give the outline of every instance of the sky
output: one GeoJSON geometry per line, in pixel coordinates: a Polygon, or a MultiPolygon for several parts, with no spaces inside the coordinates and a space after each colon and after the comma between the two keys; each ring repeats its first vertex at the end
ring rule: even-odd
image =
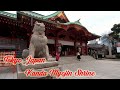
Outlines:
{"type": "MultiPolygon", "coordinates": [[[[111,28],[112,28],[114,24],[116,24],[120,23],[120,11],[64,11],[70,22],[73,22],[78,20],[79,18],[81,23],[84,27],[86,27],[89,32],[102,36],[101,35],[107,34],[111,32],[111,28]]],[[[53,13],[57,11],[34,11],[32,12],[36,12],[43,15],[48,15],[53,13]]],[[[12,13],[17,13],[14,11],[6,11],[12,13]]]]}

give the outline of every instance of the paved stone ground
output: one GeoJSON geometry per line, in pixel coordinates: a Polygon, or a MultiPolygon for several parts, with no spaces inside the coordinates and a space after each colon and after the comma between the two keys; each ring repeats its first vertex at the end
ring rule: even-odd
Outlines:
{"type": "Polygon", "coordinates": [[[75,58],[77,57],[62,57],[60,61],[59,62],[61,65],[63,70],[69,69],[69,70],[74,72],[79,68],[83,70],[95,71],[96,72],[96,76],[92,77],[84,77],[86,76],[82,77],[79,76],[79,77],[74,76],[70,77],[66,77],[63,79],[120,79],[120,59],[107,59],[97,60],[93,58],[90,56],[81,56],[82,60],[81,58],[81,61],[79,61],[75,58]]]}
{"type": "Polygon", "coordinates": [[[14,74],[11,69],[12,68],[6,67],[0,67],[0,79],[17,79],[17,73],[15,72],[14,74]]]}
{"type": "MultiPolygon", "coordinates": [[[[63,70],[69,69],[69,70],[74,72],[79,68],[83,70],[87,70],[94,71],[96,72],[96,76],[94,77],[77,77],[73,76],[69,77],[65,77],[64,79],[120,79],[120,59],[107,59],[97,60],[93,58],[90,56],[81,56],[81,60],[79,61],[75,58],[77,57],[61,57],[59,61],[58,61],[61,66],[63,70]]],[[[9,68],[5,68],[0,70],[3,70],[1,71],[0,72],[0,79],[17,79],[17,75],[16,73],[12,73],[12,72],[9,68]]]]}

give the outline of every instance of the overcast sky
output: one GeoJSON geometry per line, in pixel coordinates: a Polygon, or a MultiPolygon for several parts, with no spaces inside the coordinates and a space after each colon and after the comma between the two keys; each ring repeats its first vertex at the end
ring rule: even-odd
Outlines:
{"type": "MultiPolygon", "coordinates": [[[[73,22],[79,19],[80,19],[81,24],[87,28],[89,32],[90,31],[92,33],[94,33],[98,35],[101,35],[106,34],[110,32],[112,27],[113,27],[114,24],[116,24],[120,23],[120,11],[64,11],[70,22],[73,22]]],[[[33,11],[39,13],[43,15],[48,15],[53,13],[57,11],[33,11]]],[[[14,11],[9,11],[9,12],[13,13],[17,13],[14,11]]]]}

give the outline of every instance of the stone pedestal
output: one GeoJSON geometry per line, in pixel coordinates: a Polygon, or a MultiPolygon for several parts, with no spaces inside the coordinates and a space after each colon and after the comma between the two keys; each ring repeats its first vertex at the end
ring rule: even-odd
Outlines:
{"type": "Polygon", "coordinates": [[[56,77],[53,76],[50,76],[48,75],[48,76],[43,76],[43,77],[28,77],[24,74],[24,72],[26,68],[32,67],[31,68],[34,68],[36,71],[40,71],[44,69],[45,71],[48,71],[52,69],[58,69],[61,70],[61,67],[60,66],[58,66],[58,64],[56,63],[56,66],[55,63],[54,64],[53,63],[50,63],[49,64],[47,63],[43,65],[41,64],[41,65],[35,65],[33,66],[31,65],[31,66],[21,66],[20,64],[19,65],[17,65],[17,79],[55,79],[56,77]],[[53,64],[53,67],[52,64],[53,64]],[[41,68],[39,69],[39,68],[41,68]],[[51,65],[51,66],[50,66],[51,65]]]}
{"type": "MultiPolygon", "coordinates": [[[[47,44],[47,40],[48,42],[47,38],[44,33],[46,32],[44,32],[45,30],[45,25],[42,23],[40,23],[36,22],[34,27],[33,30],[33,34],[32,34],[29,46],[29,49],[24,49],[22,53],[23,61],[23,63],[26,62],[26,58],[30,55],[31,55],[33,59],[35,57],[42,58],[46,58],[46,62],[33,65],[29,65],[27,66],[23,64],[18,64],[17,67],[17,75],[18,79],[33,79],[40,78],[38,79],[46,78],[50,77],[50,76],[36,77],[27,77],[24,73],[25,70],[28,69],[33,69],[37,71],[46,70],[44,71],[49,71],[51,69],[57,69],[61,70],[57,61],[55,61],[56,59],[52,57],[50,57],[49,52],[49,50],[47,44]]],[[[51,76],[53,79],[54,77],[51,76]]]]}
{"type": "Polygon", "coordinates": [[[105,55],[106,58],[111,59],[115,59],[116,57],[116,55],[105,55]]]}

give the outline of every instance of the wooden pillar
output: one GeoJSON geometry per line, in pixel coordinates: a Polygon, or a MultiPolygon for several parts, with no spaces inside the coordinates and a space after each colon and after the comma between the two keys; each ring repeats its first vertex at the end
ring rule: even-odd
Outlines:
{"type": "Polygon", "coordinates": [[[58,45],[57,47],[58,43],[58,38],[56,36],[55,41],[55,53],[59,52],[58,51],[58,45]]]}
{"type": "Polygon", "coordinates": [[[88,55],[88,51],[87,42],[85,42],[85,43],[86,55],[88,55]]]}
{"type": "Polygon", "coordinates": [[[81,54],[84,54],[82,53],[83,51],[82,47],[83,48],[82,44],[83,40],[82,42],[82,35],[80,38],[80,44],[81,50],[81,54]]]}
{"type": "Polygon", "coordinates": [[[84,43],[83,45],[84,42],[82,40],[81,45],[81,52],[83,56],[84,54],[84,43]]]}
{"type": "Polygon", "coordinates": [[[79,44],[80,42],[81,53],[82,55],[82,42],[80,40],[79,44]]]}
{"type": "Polygon", "coordinates": [[[56,33],[55,42],[55,54],[58,53],[58,31],[56,29],[56,33]]]}
{"type": "Polygon", "coordinates": [[[75,56],[77,51],[76,50],[76,39],[74,42],[74,54],[75,56]]]}
{"type": "Polygon", "coordinates": [[[76,55],[77,51],[77,37],[75,37],[74,46],[74,55],[76,55]]]}
{"type": "Polygon", "coordinates": [[[84,54],[83,51],[84,51],[83,48],[83,41],[80,42],[81,48],[81,54],[83,55],[84,54]]]}

